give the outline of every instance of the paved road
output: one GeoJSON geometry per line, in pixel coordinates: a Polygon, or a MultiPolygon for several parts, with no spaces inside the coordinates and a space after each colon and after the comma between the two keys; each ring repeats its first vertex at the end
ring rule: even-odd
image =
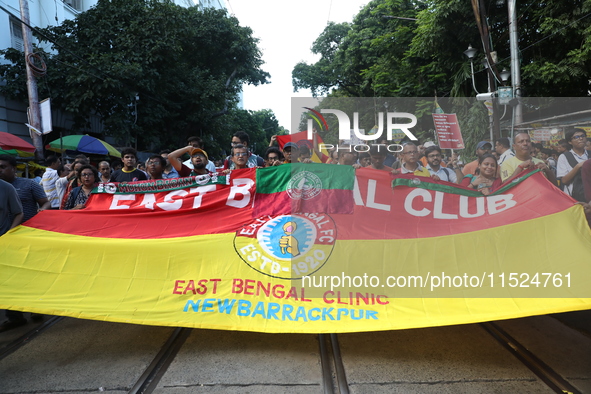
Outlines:
{"type": "MultiPolygon", "coordinates": [[[[480,324],[458,326],[368,333],[342,334],[338,335],[347,388],[352,393],[553,393],[547,385],[489,334],[480,324]]],[[[130,391],[173,332],[173,328],[144,326],[65,318],[32,339],[13,353],[0,360],[0,393],[83,393],[103,391],[111,393],[125,393],[130,391]]],[[[315,335],[267,334],[193,329],[162,375],[157,377],[154,392],[164,394],[213,393],[324,393],[319,337],[315,335]]],[[[564,314],[557,317],[544,316],[510,320],[496,323],[503,329],[583,393],[591,393],[591,310],[583,313],[564,314]]],[[[13,331],[0,334],[0,348],[8,345],[34,326],[30,324],[13,331]]],[[[334,359],[330,367],[332,386],[329,391],[339,392],[334,359]]]]}

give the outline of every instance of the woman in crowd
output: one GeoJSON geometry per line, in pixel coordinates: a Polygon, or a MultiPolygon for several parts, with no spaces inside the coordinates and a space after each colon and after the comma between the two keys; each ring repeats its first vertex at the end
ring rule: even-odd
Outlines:
{"type": "Polygon", "coordinates": [[[91,193],[98,181],[98,173],[97,169],[90,165],[85,165],[80,168],[78,181],[80,185],[72,190],[65,205],[64,209],[68,210],[71,209],[83,209],[91,193]]]}
{"type": "Polygon", "coordinates": [[[79,181],[80,169],[85,165],[89,164],[85,159],[77,157],[71,165],[71,170],[65,181],[61,178],[56,182],[56,186],[60,191],[62,187],[65,190],[62,195],[60,209],[65,209],[65,205],[68,200],[70,194],[74,188],[80,186],[79,181]]]}
{"type": "Polygon", "coordinates": [[[477,175],[467,174],[462,180],[460,184],[479,191],[484,195],[488,195],[499,187],[502,182],[500,177],[497,177],[497,162],[493,155],[489,154],[485,154],[479,159],[477,175]]]}

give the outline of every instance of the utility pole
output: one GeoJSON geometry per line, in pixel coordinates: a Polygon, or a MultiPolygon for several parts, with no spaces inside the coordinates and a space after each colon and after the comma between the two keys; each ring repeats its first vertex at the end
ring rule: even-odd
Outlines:
{"type": "MultiPolygon", "coordinates": [[[[471,2],[477,25],[481,37],[481,41],[483,45],[484,53],[486,57],[485,67],[488,80],[488,92],[496,92],[495,76],[498,74],[496,67],[496,56],[493,57],[493,52],[490,43],[490,34],[486,18],[485,8],[483,0],[471,0],[471,2]]],[[[491,100],[493,108],[490,118],[491,142],[500,137],[500,123],[499,119],[497,99],[493,96],[491,100]]]]}
{"type": "MultiPolygon", "coordinates": [[[[19,0],[20,5],[21,19],[24,23],[22,23],[23,40],[26,64],[27,82],[27,86],[29,102],[29,123],[37,130],[41,130],[41,120],[39,103],[37,85],[35,77],[29,63],[30,54],[32,54],[32,35],[29,28],[30,22],[29,15],[28,0],[19,0]]],[[[33,131],[31,134],[32,141],[36,149],[35,154],[35,158],[38,162],[44,159],[43,146],[41,135],[40,135],[33,131]]]]}
{"type": "Polygon", "coordinates": [[[514,96],[518,101],[518,102],[514,109],[515,117],[515,124],[520,124],[523,122],[523,118],[521,100],[521,86],[519,58],[518,43],[517,18],[516,15],[516,0],[508,0],[508,12],[509,30],[511,65],[511,80],[514,96]]]}

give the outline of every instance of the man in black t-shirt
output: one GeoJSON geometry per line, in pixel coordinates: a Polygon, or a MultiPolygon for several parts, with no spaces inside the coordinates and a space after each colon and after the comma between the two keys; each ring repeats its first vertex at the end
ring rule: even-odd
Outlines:
{"type": "Polygon", "coordinates": [[[119,170],[114,171],[111,177],[111,182],[132,182],[136,181],[147,180],[146,174],[142,171],[136,168],[137,158],[137,151],[132,148],[125,148],[121,153],[122,157],[123,167],[119,170]]]}

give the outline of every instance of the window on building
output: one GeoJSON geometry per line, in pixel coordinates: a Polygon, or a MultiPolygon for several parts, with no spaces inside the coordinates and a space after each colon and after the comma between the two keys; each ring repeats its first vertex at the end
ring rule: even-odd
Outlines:
{"type": "Polygon", "coordinates": [[[11,17],[10,18],[11,44],[12,47],[18,50],[24,51],[24,46],[23,35],[22,31],[21,22],[15,18],[11,17]]]}
{"type": "Polygon", "coordinates": [[[62,0],[71,7],[78,11],[82,11],[82,0],[62,0]]]}

